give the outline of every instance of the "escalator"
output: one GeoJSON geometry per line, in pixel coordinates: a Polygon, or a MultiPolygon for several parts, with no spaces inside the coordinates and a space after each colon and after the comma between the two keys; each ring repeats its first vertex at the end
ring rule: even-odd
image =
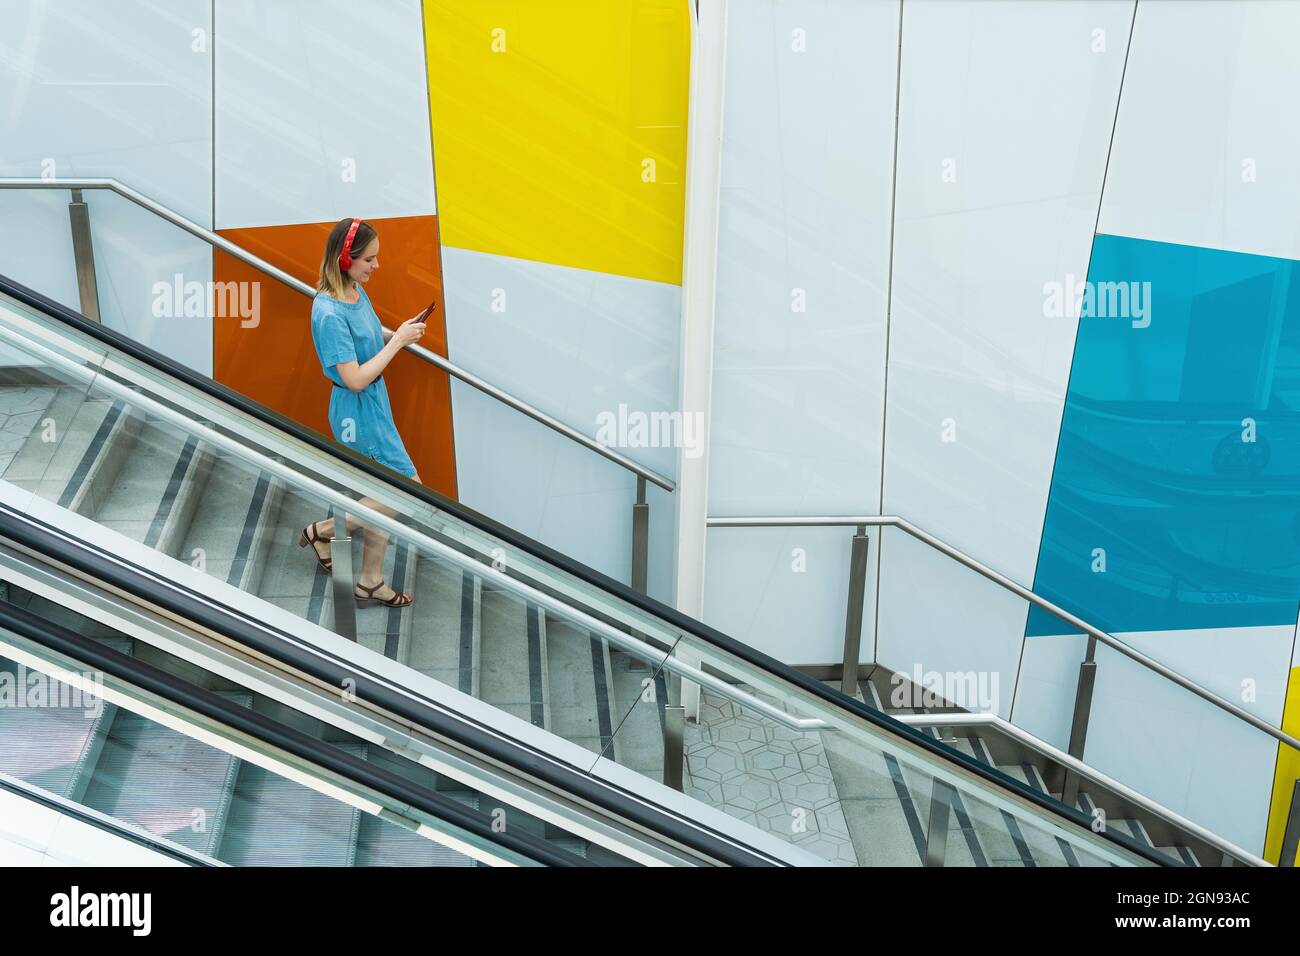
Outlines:
{"type": "Polygon", "coordinates": [[[241,865],[465,865],[477,863],[732,865],[1146,865],[1175,863],[1121,831],[1094,833],[1090,818],[1031,785],[887,717],[317,435],[19,285],[0,278],[0,581],[0,667],[103,674],[110,703],[94,716],[49,707],[0,713],[0,772],[193,853],[194,861],[241,865]],[[410,610],[353,608],[350,571],[360,557],[359,541],[335,540],[333,577],[294,543],[312,521],[346,514],[391,536],[383,578],[416,599],[410,610]],[[699,720],[682,724],[682,684],[701,688],[699,720]]]}

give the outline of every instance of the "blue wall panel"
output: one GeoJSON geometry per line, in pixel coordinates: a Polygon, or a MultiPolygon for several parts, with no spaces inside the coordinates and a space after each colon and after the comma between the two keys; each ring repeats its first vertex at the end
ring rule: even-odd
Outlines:
{"type": "MultiPolygon", "coordinates": [[[[1082,299],[1077,341],[1035,581],[1036,592],[1112,632],[1295,624],[1300,603],[1300,280],[1300,261],[1107,235],[1096,236],[1088,275],[1091,297],[1082,299]]],[[[1065,625],[1036,610],[1028,619],[1028,635],[1061,634],[1065,625]]]]}

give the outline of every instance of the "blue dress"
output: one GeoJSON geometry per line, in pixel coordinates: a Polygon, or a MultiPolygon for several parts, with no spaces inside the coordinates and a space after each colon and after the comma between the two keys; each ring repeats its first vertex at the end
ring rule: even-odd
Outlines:
{"type": "Polygon", "coordinates": [[[384,345],[381,323],[363,289],[357,286],[360,295],[357,303],[342,302],[320,292],[314,299],[311,318],[313,341],[325,375],[334,383],[329,404],[328,416],[335,440],[408,477],[415,476],[416,470],[397,431],[382,374],[358,393],[346,387],[336,367],[340,362],[355,361],[362,365],[381,351],[384,345]]]}

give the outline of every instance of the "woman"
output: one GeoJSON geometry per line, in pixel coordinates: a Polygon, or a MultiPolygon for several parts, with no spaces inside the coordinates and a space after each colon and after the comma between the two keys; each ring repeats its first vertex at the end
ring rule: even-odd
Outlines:
{"type": "MultiPolygon", "coordinates": [[[[311,317],[314,344],[325,375],[334,383],[329,404],[329,421],[336,440],[418,482],[418,476],[395,425],[382,372],[401,349],[421,339],[426,327],[420,315],[401,324],[385,344],[383,327],[362,287],[378,267],[379,239],[373,227],[359,219],[344,219],[333,226],[327,240],[311,317]]],[[[364,529],[363,560],[355,595],[358,607],[377,605],[401,608],[411,605],[413,598],[386,585],[381,574],[389,534],[366,526],[351,515],[345,516],[349,534],[359,527],[364,529]]],[[[300,535],[299,546],[311,545],[322,568],[331,571],[330,542],[335,532],[335,519],[330,518],[310,524],[300,535]]],[[[362,503],[390,516],[396,512],[370,498],[361,498],[362,503]]]]}

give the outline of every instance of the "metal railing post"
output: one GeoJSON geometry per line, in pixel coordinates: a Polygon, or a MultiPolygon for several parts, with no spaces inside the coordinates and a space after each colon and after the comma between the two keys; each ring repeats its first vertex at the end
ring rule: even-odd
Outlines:
{"type": "Polygon", "coordinates": [[[858,525],[852,540],[850,562],[843,659],[841,677],[841,691],[852,698],[858,694],[858,671],[860,652],[869,540],[865,525],[858,525]]]}
{"type": "MultiPolygon", "coordinates": [[[[331,541],[331,573],[333,598],[334,630],[340,636],[356,642],[355,602],[353,584],[351,536],[335,536],[331,541]]],[[[346,527],[345,517],[336,517],[336,530],[340,522],[346,527]]]]}
{"type": "Polygon", "coordinates": [[[98,293],[88,206],[84,201],[81,189],[72,189],[72,199],[69,205],[69,213],[73,245],[75,269],[79,294],[80,310],[84,316],[95,321],[101,321],[98,293]]]}
{"type": "MultiPolygon", "coordinates": [[[[1082,762],[1084,752],[1096,676],[1096,639],[1089,635],[1086,660],[1081,663],[1077,685],[1075,703],[1067,754],[1082,762]]],[[[1078,798],[1079,775],[1067,769],[1062,786],[1062,802],[1071,807],[1075,806],[1078,798]]]]}
{"type": "Polygon", "coordinates": [[[648,505],[646,498],[647,487],[645,478],[637,475],[636,484],[636,501],[633,506],[632,519],[632,545],[631,586],[636,591],[643,594],[647,593],[648,579],[648,505]]]}
{"type": "Polygon", "coordinates": [[[679,791],[684,790],[684,775],[683,771],[684,755],[685,707],[680,704],[665,704],[664,752],[664,774],[663,781],[665,785],[679,791]]]}
{"type": "Polygon", "coordinates": [[[949,811],[952,794],[952,789],[948,784],[936,777],[933,778],[929,817],[927,828],[924,866],[928,867],[939,868],[944,867],[949,829],[949,811]]]}
{"type": "Polygon", "coordinates": [[[1300,777],[1294,783],[1288,816],[1283,838],[1278,865],[1284,867],[1295,867],[1297,863],[1297,850],[1300,845],[1300,777]]]}

